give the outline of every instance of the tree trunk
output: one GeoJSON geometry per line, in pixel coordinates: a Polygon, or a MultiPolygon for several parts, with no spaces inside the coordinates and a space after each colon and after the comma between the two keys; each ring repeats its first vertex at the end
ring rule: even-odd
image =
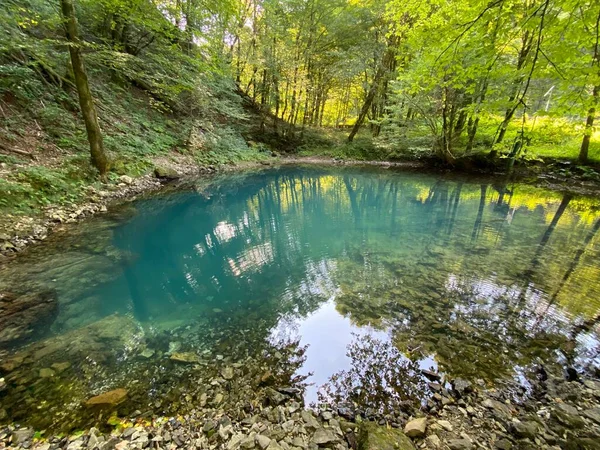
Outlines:
{"type": "Polygon", "coordinates": [[[347,139],[348,142],[352,142],[355,136],[358,132],[366,116],[377,93],[381,83],[388,74],[395,58],[395,47],[396,41],[392,40],[388,45],[387,49],[383,57],[382,61],[375,74],[372,83],[358,117],[350,134],[347,139]]]}
{"type": "Polygon", "coordinates": [[[591,136],[593,131],[593,127],[596,111],[596,106],[598,102],[598,98],[600,94],[600,85],[594,86],[592,105],[589,110],[587,118],[586,123],[585,131],[580,150],[578,159],[580,163],[588,163],[588,153],[591,136]]]}
{"type": "Polygon", "coordinates": [[[72,0],[61,0],[61,6],[67,40],[69,41],[69,49],[75,81],[78,93],[79,101],[86,128],[88,140],[90,145],[91,159],[92,163],[98,170],[101,176],[105,175],[108,169],[108,160],[104,151],[102,135],[100,129],[92,95],[90,90],[87,76],[81,52],[81,41],[78,34],[76,17],[72,0]]]}

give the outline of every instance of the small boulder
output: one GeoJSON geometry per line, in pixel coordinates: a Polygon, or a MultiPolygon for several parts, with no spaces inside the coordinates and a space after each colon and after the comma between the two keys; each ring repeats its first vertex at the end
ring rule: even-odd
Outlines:
{"type": "Polygon", "coordinates": [[[158,166],[154,169],[154,174],[156,178],[167,180],[174,180],[180,178],[180,176],[178,172],[174,169],[168,167],[158,166]]]}
{"type": "Polygon", "coordinates": [[[133,184],[134,180],[132,177],[125,175],[123,175],[118,178],[119,182],[129,185],[133,184]]]}
{"type": "Polygon", "coordinates": [[[421,437],[425,435],[427,424],[427,417],[420,418],[414,419],[408,422],[404,428],[404,432],[407,436],[412,438],[417,437],[421,437]]]}
{"type": "Polygon", "coordinates": [[[126,389],[119,388],[98,395],[93,397],[89,399],[85,402],[85,406],[91,407],[94,406],[113,406],[118,404],[125,400],[127,396],[128,392],[126,389]]]}

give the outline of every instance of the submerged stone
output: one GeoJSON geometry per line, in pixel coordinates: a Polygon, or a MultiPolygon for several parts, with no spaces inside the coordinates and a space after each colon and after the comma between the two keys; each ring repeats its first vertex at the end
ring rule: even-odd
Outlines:
{"type": "Polygon", "coordinates": [[[197,354],[192,352],[175,352],[177,353],[173,353],[170,357],[170,360],[181,363],[191,364],[194,363],[199,363],[200,360],[197,354]]]}
{"type": "Polygon", "coordinates": [[[119,388],[98,395],[91,398],[86,401],[85,405],[89,407],[94,406],[113,406],[118,404],[125,400],[128,393],[127,389],[119,388]]]}

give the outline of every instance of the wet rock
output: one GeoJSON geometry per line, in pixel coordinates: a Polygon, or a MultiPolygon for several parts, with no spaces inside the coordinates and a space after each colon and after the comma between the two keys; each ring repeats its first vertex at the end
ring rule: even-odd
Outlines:
{"type": "Polygon", "coordinates": [[[414,450],[415,448],[412,442],[403,432],[398,429],[380,426],[372,422],[364,422],[360,427],[358,439],[358,447],[362,450],[414,450]]]}
{"type": "Polygon", "coordinates": [[[167,167],[161,166],[157,166],[154,170],[154,174],[156,178],[167,180],[174,180],[180,178],[180,176],[178,172],[174,169],[167,167]]]}
{"type": "Polygon", "coordinates": [[[417,437],[421,437],[425,435],[427,424],[427,418],[425,417],[414,419],[408,422],[404,428],[404,432],[407,436],[412,438],[417,437]]]}
{"type": "Polygon", "coordinates": [[[118,404],[125,400],[127,396],[128,392],[126,389],[119,388],[101,394],[93,397],[89,399],[84,404],[89,407],[96,406],[113,406],[118,404]]]}
{"type": "Polygon", "coordinates": [[[197,354],[192,352],[176,352],[170,355],[170,360],[181,363],[188,364],[192,364],[199,363],[200,360],[197,354]]]}
{"type": "Polygon", "coordinates": [[[20,295],[10,293],[0,293],[0,345],[10,344],[35,338],[48,330],[49,326],[54,322],[58,314],[58,307],[57,294],[55,291],[48,290],[40,292],[20,295]]]}
{"type": "Polygon", "coordinates": [[[155,353],[156,352],[152,349],[146,348],[140,354],[143,358],[148,359],[152,357],[155,353]]]}

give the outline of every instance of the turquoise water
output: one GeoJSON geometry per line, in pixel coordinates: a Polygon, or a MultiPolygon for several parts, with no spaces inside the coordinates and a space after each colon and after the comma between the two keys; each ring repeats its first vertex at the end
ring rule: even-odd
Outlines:
{"type": "MultiPolygon", "coordinates": [[[[600,272],[598,268],[600,201],[521,185],[374,169],[286,167],[264,171],[222,176],[133,203],[62,233],[0,271],[0,287],[11,292],[55,291],[59,310],[25,337],[2,344],[3,375],[7,384],[0,396],[6,417],[56,427],[73,418],[61,407],[66,403],[81,413],[81,402],[94,394],[121,386],[130,390],[130,400],[116,412],[127,415],[133,411],[172,412],[174,391],[180,403],[194,405],[203,394],[216,395],[217,387],[197,391],[199,376],[209,384],[228,364],[256,390],[256,377],[272,371],[279,385],[306,384],[305,401],[342,400],[347,393],[337,377],[348,376],[355,385],[363,382],[357,374],[379,367],[362,349],[380,345],[410,374],[432,367],[451,376],[492,384],[499,379],[523,377],[541,361],[590,371],[599,364],[597,335],[600,307],[600,272]],[[174,355],[194,356],[190,364],[174,362],[174,355]]],[[[225,390],[225,402],[244,397],[225,390]]],[[[361,398],[372,407],[375,398],[361,398]]],[[[387,384],[400,377],[392,373],[387,384]]]]}

